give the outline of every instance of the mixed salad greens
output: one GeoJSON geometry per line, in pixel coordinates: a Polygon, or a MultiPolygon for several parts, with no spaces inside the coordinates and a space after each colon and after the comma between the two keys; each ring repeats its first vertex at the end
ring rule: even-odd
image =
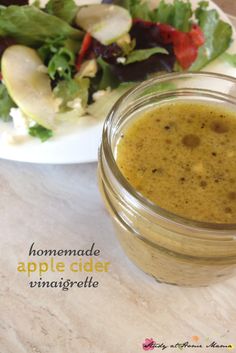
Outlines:
{"type": "MultiPolygon", "coordinates": [[[[160,73],[186,70],[195,71],[199,70],[227,50],[232,40],[232,29],[229,24],[221,20],[216,10],[210,9],[207,1],[200,1],[197,8],[193,10],[190,1],[174,0],[171,4],[161,0],[158,6],[151,9],[148,3],[141,0],[104,0],[102,4],[92,4],[78,7],[73,0],[49,0],[44,8],[40,8],[40,2],[37,0],[30,6],[26,0],[3,0],[0,7],[0,56],[1,60],[0,73],[0,117],[5,121],[13,120],[18,137],[25,133],[45,141],[53,135],[53,131],[60,121],[76,119],[87,114],[97,117],[105,115],[115,101],[128,89],[138,82],[160,73]]],[[[236,58],[228,55],[228,60],[235,64],[236,58]]]]}

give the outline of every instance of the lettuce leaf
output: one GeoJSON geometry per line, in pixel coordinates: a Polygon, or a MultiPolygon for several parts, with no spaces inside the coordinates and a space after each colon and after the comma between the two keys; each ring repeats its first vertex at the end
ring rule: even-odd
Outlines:
{"type": "Polygon", "coordinates": [[[168,24],[183,32],[188,32],[190,28],[191,24],[191,18],[193,13],[191,3],[188,1],[178,0],[174,0],[173,4],[167,3],[163,0],[161,0],[161,1],[158,6],[157,9],[152,12],[151,17],[152,21],[162,23],[168,24]]]}
{"type": "Polygon", "coordinates": [[[11,108],[16,107],[15,103],[13,101],[9,95],[5,85],[1,84],[0,85],[0,118],[5,121],[7,122],[7,121],[11,120],[10,113],[11,108]]]}
{"type": "Polygon", "coordinates": [[[201,2],[199,7],[196,11],[196,16],[198,20],[200,26],[204,33],[205,37],[205,44],[199,48],[198,56],[196,60],[190,68],[190,71],[198,71],[220,55],[221,54],[226,51],[230,44],[232,39],[232,29],[231,25],[221,20],[217,11],[215,10],[207,10],[206,6],[207,6],[206,2],[201,2]]]}
{"type": "Polygon", "coordinates": [[[193,13],[192,10],[191,3],[188,1],[175,0],[174,3],[174,16],[172,21],[172,26],[179,30],[184,32],[188,32],[190,29],[191,23],[190,19],[191,19],[193,13]]]}
{"type": "Polygon", "coordinates": [[[206,11],[209,5],[209,2],[204,0],[202,2],[201,0],[198,4],[198,6],[196,10],[195,9],[195,14],[196,18],[198,18],[202,15],[200,14],[205,11],[205,9],[206,11]]]}
{"type": "Polygon", "coordinates": [[[74,53],[65,48],[60,48],[57,53],[54,54],[50,60],[48,64],[48,74],[53,81],[56,77],[60,77],[62,79],[71,79],[72,77],[72,72],[75,61],[75,57],[74,53]]]}
{"type": "Polygon", "coordinates": [[[58,17],[48,14],[33,6],[8,6],[10,7],[0,9],[0,36],[8,36],[14,38],[18,43],[35,47],[43,44],[48,38],[56,38],[60,36],[64,38],[78,39],[82,38],[83,34],[81,31],[72,27],[67,23],[58,17]]]}
{"type": "Polygon", "coordinates": [[[42,126],[38,124],[35,125],[29,128],[28,133],[29,131],[29,135],[33,136],[31,137],[36,137],[40,139],[42,143],[43,142],[44,142],[53,136],[53,131],[42,126]]]}
{"type": "Polygon", "coordinates": [[[167,24],[171,24],[174,16],[174,8],[173,4],[169,3],[165,3],[165,1],[163,0],[161,0],[159,4],[157,9],[154,10],[151,16],[152,21],[155,22],[163,23],[167,24]]]}
{"type": "Polygon", "coordinates": [[[161,0],[158,6],[155,10],[150,10],[149,6],[147,1],[135,0],[104,0],[103,3],[113,3],[120,6],[125,7],[131,14],[132,18],[137,18],[145,20],[154,22],[158,22],[168,24],[182,31],[187,32],[189,31],[191,23],[192,11],[191,3],[189,1],[177,0],[170,4],[165,2],[165,0],[161,0]]]}
{"type": "Polygon", "coordinates": [[[158,53],[165,54],[169,54],[169,53],[165,48],[159,47],[153,47],[155,48],[143,49],[135,50],[131,52],[127,58],[126,62],[123,64],[127,65],[131,63],[142,61],[147,59],[151,56],[158,53]]]}
{"type": "Polygon", "coordinates": [[[151,12],[148,3],[144,1],[136,0],[128,0],[126,2],[127,4],[127,8],[131,14],[132,18],[140,18],[144,20],[150,20],[151,18],[150,13],[151,15],[151,12]]]}
{"type": "Polygon", "coordinates": [[[76,54],[78,51],[80,46],[80,42],[76,42],[72,40],[68,39],[64,39],[61,37],[54,39],[48,39],[43,46],[38,49],[38,52],[45,65],[48,67],[48,74],[52,80],[59,79],[71,79],[75,68],[75,62],[76,54]]]}
{"type": "Polygon", "coordinates": [[[74,0],[49,0],[49,1],[46,6],[45,9],[48,14],[54,15],[71,24],[73,21],[78,11],[78,7],[75,3],[74,0]]]}
{"type": "Polygon", "coordinates": [[[64,48],[68,50],[76,55],[78,53],[81,46],[81,42],[70,39],[65,39],[61,36],[60,36],[53,39],[47,39],[43,45],[39,48],[38,47],[38,52],[41,58],[44,62],[46,65],[55,53],[57,53],[59,49],[64,48]]]}

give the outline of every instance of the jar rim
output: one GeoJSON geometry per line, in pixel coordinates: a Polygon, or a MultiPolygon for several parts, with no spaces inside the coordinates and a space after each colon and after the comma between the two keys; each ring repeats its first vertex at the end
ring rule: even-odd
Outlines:
{"type": "MultiPolygon", "coordinates": [[[[134,188],[132,186],[122,174],[116,162],[109,139],[109,133],[112,128],[112,121],[118,108],[125,103],[128,98],[132,97],[135,93],[140,92],[153,84],[160,83],[174,79],[200,77],[221,79],[236,84],[236,78],[227,75],[209,72],[205,72],[194,72],[172,73],[163,74],[157,77],[149,79],[132,88],[122,95],[113,106],[108,115],[104,123],[102,137],[102,144],[101,144],[105,159],[110,171],[121,189],[124,193],[129,195],[140,206],[148,212],[155,216],[160,216],[166,220],[179,225],[194,229],[212,231],[217,231],[217,233],[228,233],[236,230],[236,223],[217,223],[193,220],[183,216],[178,215],[159,206],[148,199],[134,188]]],[[[211,93],[215,91],[207,90],[211,93]]],[[[235,103],[236,105],[236,98],[235,103]]]]}

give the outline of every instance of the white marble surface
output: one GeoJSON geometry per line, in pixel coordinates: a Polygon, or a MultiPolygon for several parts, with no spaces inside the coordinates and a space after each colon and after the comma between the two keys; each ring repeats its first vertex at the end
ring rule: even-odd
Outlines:
{"type": "MultiPolygon", "coordinates": [[[[192,336],[200,336],[199,342],[206,344],[206,339],[224,344],[236,344],[236,278],[223,283],[206,288],[181,288],[157,283],[139,270],[126,258],[115,237],[110,220],[103,206],[97,187],[95,164],[71,166],[50,166],[23,164],[4,161],[0,161],[0,187],[1,191],[0,204],[1,229],[0,234],[1,247],[0,266],[0,353],[134,353],[143,352],[141,344],[146,337],[152,337],[168,344],[190,340],[192,336]],[[28,288],[26,275],[16,272],[18,261],[28,261],[28,249],[33,241],[37,248],[60,248],[64,249],[87,248],[93,241],[101,250],[101,259],[111,262],[110,272],[94,275],[100,282],[98,288],[73,288],[66,292],[59,289],[45,288],[28,288]]],[[[185,352],[227,352],[228,349],[186,349],[185,352]]],[[[85,276],[77,274],[63,274],[64,277],[76,280],[85,276]]],[[[61,274],[46,275],[46,279],[59,279],[61,274]]],[[[169,349],[164,352],[174,352],[180,349],[169,349]]]]}

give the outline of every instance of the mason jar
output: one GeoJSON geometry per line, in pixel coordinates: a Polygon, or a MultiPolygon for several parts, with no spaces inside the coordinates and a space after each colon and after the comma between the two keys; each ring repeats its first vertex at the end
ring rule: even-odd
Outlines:
{"type": "Polygon", "coordinates": [[[177,74],[173,73],[160,76],[149,80],[137,86],[124,95],[114,106],[105,121],[99,155],[98,173],[100,189],[107,209],[113,221],[117,236],[124,251],[133,262],[142,270],[160,282],[184,286],[205,286],[233,276],[236,272],[236,223],[228,224],[210,223],[195,221],[177,215],[166,210],[151,202],[129,184],[119,169],[116,162],[116,148],[120,138],[128,125],[143,113],[156,107],[161,104],[171,102],[191,102],[195,101],[227,107],[236,114],[236,79],[227,76],[209,73],[185,73],[177,74]]]}

